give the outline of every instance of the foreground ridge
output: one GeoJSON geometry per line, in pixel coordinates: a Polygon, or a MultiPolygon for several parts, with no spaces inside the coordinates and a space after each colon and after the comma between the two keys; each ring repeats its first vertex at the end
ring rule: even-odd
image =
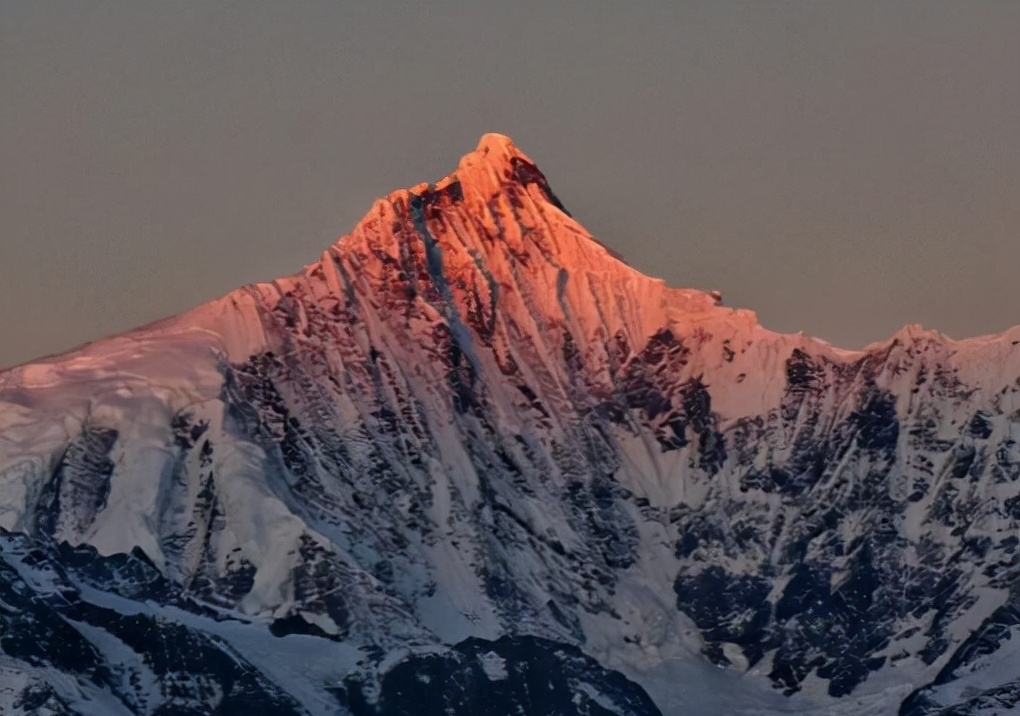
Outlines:
{"type": "Polygon", "coordinates": [[[1020,704],[1014,634],[1020,627],[1020,329],[960,342],[913,325],[862,351],[844,351],[812,338],[768,332],[748,310],[728,308],[707,292],[670,287],[627,266],[568,214],[533,161],[503,135],[486,134],[449,176],[379,199],[355,228],[295,276],[243,287],[182,315],[0,373],[0,671],[2,710],[112,713],[233,712],[395,714],[426,708],[438,713],[672,714],[685,712],[979,714],[1020,704]]]}

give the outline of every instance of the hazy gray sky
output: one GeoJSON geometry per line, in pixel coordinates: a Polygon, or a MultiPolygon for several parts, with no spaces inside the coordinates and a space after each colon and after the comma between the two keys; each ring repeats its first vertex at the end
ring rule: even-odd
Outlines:
{"type": "Polygon", "coordinates": [[[721,289],[728,305],[752,308],[769,329],[810,333],[850,348],[885,337],[902,324],[915,321],[959,337],[1003,330],[1020,319],[1020,2],[850,2],[803,3],[389,2],[0,2],[0,366],[21,362],[187,309],[241,284],[291,274],[352,227],[379,194],[445,175],[487,130],[508,134],[537,162],[564,203],[591,232],[638,268],[676,285],[721,289]]]}

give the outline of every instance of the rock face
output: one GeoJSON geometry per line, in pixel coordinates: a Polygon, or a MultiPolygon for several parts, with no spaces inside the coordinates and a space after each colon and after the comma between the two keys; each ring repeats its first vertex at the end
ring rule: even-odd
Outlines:
{"type": "Polygon", "coordinates": [[[4,713],[551,714],[815,713],[984,714],[1020,706],[1020,331],[959,342],[911,326],[860,353],[762,329],[750,311],[730,309],[702,291],[673,289],[630,268],[588,235],[559,204],[536,165],[505,137],[488,134],[449,177],[380,199],[355,229],[295,277],[245,287],[178,317],[0,374],[0,705],[4,713]]]}

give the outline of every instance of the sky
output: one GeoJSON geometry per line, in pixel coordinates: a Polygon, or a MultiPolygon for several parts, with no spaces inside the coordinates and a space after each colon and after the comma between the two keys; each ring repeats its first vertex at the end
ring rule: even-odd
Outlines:
{"type": "Polygon", "coordinates": [[[905,323],[920,323],[956,338],[998,332],[1020,321],[1020,2],[960,2],[512,2],[61,2],[0,0],[0,366],[11,366],[186,310],[238,286],[292,274],[353,227],[381,194],[446,175],[487,131],[503,132],[534,159],[574,218],[636,268],[678,286],[721,290],[727,305],[753,309],[764,327],[783,332],[803,331],[849,349],[884,339],[905,323]]]}

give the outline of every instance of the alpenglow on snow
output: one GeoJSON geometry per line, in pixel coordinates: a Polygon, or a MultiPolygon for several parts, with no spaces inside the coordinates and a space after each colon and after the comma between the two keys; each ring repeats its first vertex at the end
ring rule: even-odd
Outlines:
{"type": "Polygon", "coordinates": [[[959,342],[913,325],[862,351],[845,351],[806,336],[775,334],[707,292],[672,288],[627,266],[567,213],[534,163],[504,136],[488,134],[448,177],[379,199],[358,226],[295,276],[241,288],[179,316],[0,373],[0,709],[4,714],[563,715],[799,714],[812,716],[989,714],[1020,710],[1020,329],[959,342]]]}

